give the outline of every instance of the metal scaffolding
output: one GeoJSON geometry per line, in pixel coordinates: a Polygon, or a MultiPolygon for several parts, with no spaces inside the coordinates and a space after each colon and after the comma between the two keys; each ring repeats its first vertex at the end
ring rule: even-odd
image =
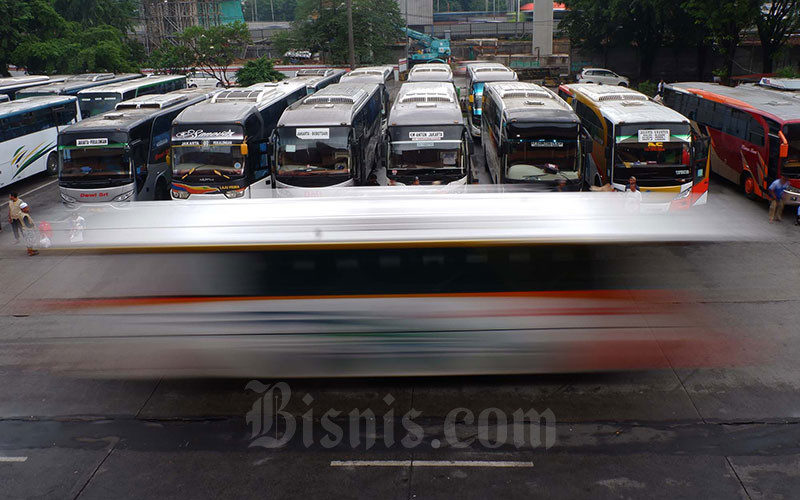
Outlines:
{"type": "Polygon", "coordinates": [[[176,36],[188,27],[199,25],[205,27],[217,25],[220,21],[220,11],[219,0],[142,0],[145,27],[146,47],[148,53],[166,43],[174,43],[176,36]]]}

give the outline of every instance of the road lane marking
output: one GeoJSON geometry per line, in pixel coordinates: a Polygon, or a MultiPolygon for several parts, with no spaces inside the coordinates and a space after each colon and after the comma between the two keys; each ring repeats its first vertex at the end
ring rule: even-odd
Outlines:
{"type": "Polygon", "coordinates": [[[27,461],[27,457],[23,456],[19,456],[13,457],[14,456],[10,457],[0,457],[0,463],[19,463],[27,461]]]}
{"type": "MultiPolygon", "coordinates": [[[[23,198],[42,189],[51,185],[57,182],[58,180],[57,178],[52,180],[25,193],[20,194],[19,198],[23,198]]],[[[4,206],[8,205],[9,201],[7,201],[2,204],[0,204],[0,207],[4,207],[4,206]]]]}
{"type": "Polygon", "coordinates": [[[533,462],[527,461],[473,461],[441,460],[353,460],[343,461],[335,460],[330,462],[330,467],[439,467],[483,467],[506,468],[533,468],[533,462]]]}

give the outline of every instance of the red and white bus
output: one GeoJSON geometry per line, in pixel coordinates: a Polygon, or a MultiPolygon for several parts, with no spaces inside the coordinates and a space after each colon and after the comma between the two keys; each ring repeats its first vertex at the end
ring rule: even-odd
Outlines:
{"type": "Polygon", "coordinates": [[[714,172],[739,185],[748,196],[767,198],[767,191],[771,181],[784,174],[789,180],[792,186],[784,192],[784,203],[792,205],[800,205],[800,100],[795,94],[749,85],[732,88],[717,84],[692,82],[666,85],[664,93],[665,104],[681,113],[700,126],[706,127],[711,139],[711,167],[714,172]]]}

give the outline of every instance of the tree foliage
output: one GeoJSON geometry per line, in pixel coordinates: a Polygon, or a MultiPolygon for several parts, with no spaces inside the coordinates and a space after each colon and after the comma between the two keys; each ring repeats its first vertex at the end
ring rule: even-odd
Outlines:
{"type": "Polygon", "coordinates": [[[773,70],[775,54],[788,42],[790,35],[800,29],[800,0],[774,0],[761,7],[760,13],[756,20],[758,32],[762,47],[762,71],[770,74],[773,70]]]}
{"type": "Polygon", "coordinates": [[[178,36],[178,44],[188,51],[193,67],[200,68],[226,86],[231,84],[227,75],[227,70],[236,59],[243,57],[247,44],[251,43],[251,37],[246,24],[242,22],[233,23],[206,28],[199,26],[193,26],[187,29],[178,36]]]}
{"type": "Polygon", "coordinates": [[[284,77],[283,73],[274,69],[274,61],[264,56],[254,61],[249,61],[241,68],[236,72],[236,80],[239,85],[244,87],[263,82],[270,82],[282,80],[284,77]]]}
{"type": "Polygon", "coordinates": [[[126,34],[137,20],[137,10],[140,2],[136,0],[55,0],[54,6],[57,11],[65,20],[75,22],[87,27],[97,27],[103,25],[112,26],[126,34]]]}
{"type": "MultiPolygon", "coordinates": [[[[329,63],[346,63],[348,58],[346,9],[344,3],[332,0],[299,0],[296,18],[289,39],[302,41],[302,46],[289,47],[295,49],[305,49],[322,53],[329,63]]],[[[353,0],[353,21],[356,62],[360,64],[389,62],[391,58],[390,45],[401,38],[400,27],[404,25],[396,0],[353,0]]]]}

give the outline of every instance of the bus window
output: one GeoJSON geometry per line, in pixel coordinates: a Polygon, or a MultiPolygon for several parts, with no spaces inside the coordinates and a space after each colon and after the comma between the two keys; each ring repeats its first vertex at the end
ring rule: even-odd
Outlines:
{"type": "Polygon", "coordinates": [[[796,179],[800,179],[800,124],[789,124],[784,127],[784,134],[789,144],[788,155],[784,163],[783,173],[789,177],[796,179]]]}

